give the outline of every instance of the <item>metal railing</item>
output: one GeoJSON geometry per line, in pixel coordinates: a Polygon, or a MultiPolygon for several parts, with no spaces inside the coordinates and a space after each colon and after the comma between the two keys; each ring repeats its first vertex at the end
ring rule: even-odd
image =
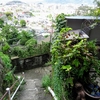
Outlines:
{"type": "Polygon", "coordinates": [[[15,81],[13,85],[9,88],[6,88],[6,92],[5,93],[1,98],[0,100],[4,100],[5,97],[8,96],[8,100],[13,100],[13,99],[21,85],[24,80],[24,79],[23,77],[21,81],[20,81],[21,77],[19,76],[18,75],[18,80],[15,81]],[[17,88],[15,90],[13,94],[12,95],[11,97],[11,90],[13,89],[17,82],[20,82],[17,88]]]}

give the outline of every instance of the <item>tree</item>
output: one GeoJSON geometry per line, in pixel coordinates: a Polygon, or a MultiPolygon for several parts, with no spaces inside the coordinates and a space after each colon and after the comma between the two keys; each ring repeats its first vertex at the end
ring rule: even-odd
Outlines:
{"type": "Polygon", "coordinates": [[[8,19],[8,20],[12,20],[13,14],[12,12],[7,12],[5,13],[8,19]]]}
{"type": "Polygon", "coordinates": [[[18,23],[18,20],[14,20],[14,24],[17,25],[18,25],[19,21],[18,23]]]}
{"type": "Polygon", "coordinates": [[[94,2],[97,6],[94,10],[94,15],[96,16],[100,16],[100,0],[94,0],[94,2]]]}
{"type": "Polygon", "coordinates": [[[92,8],[86,5],[81,5],[81,7],[80,5],[76,11],[76,15],[88,15],[90,12],[92,8]]]}
{"type": "Polygon", "coordinates": [[[98,7],[100,8],[100,0],[94,0],[94,2],[97,6],[98,7]]]}
{"type": "Polygon", "coordinates": [[[100,16],[100,1],[98,0],[94,0],[94,4],[96,4],[96,7],[92,9],[90,9],[90,11],[88,15],[95,16],[100,16]]]}
{"type": "Polygon", "coordinates": [[[26,25],[26,21],[24,20],[20,20],[20,23],[21,27],[25,27],[26,25]]]}
{"type": "Polygon", "coordinates": [[[11,12],[7,12],[5,13],[7,17],[10,16],[12,17],[13,13],[11,12]]]}

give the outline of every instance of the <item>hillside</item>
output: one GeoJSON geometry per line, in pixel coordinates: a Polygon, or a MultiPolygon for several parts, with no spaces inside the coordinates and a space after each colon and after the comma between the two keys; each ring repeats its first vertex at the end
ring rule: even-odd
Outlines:
{"type": "Polygon", "coordinates": [[[6,5],[10,5],[19,4],[24,4],[26,3],[16,0],[8,2],[7,1],[6,5]]]}

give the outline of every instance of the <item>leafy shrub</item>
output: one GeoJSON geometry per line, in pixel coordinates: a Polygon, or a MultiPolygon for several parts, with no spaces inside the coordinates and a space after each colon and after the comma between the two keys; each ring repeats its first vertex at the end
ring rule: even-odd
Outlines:
{"type": "Polygon", "coordinates": [[[12,56],[19,56],[20,58],[24,58],[29,56],[29,53],[25,47],[19,46],[15,46],[17,47],[12,48],[12,56]]]}
{"type": "Polygon", "coordinates": [[[4,75],[3,82],[3,86],[2,87],[4,92],[6,88],[11,86],[14,82],[15,79],[13,71],[15,71],[11,69],[11,65],[12,67],[11,62],[11,61],[8,55],[6,55],[1,52],[0,51],[0,56],[2,60],[4,67],[3,73],[4,75]]]}
{"type": "Polygon", "coordinates": [[[10,70],[12,65],[11,66],[11,61],[8,55],[6,55],[1,52],[0,51],[0,56],[2,60],[5,67],[5,70],[10,70]]]}
{"type": "Polygon", "coordinates": [[[0,28],[4,27],[4,20],[0,18],[0,28]]]}
{"type": "Polygon", "coordinates": [[[52,44],[51,52],[52,58],[53,69],[52,80],[52,86],[54,90],[54,91],[59,99],[60,100],[64,100],[65,97],[67,100],[71,100],[72,98],[72,91],[74,83],[78,81],[84,84],[91,82],[91,80],[89,76],[89,72],[91,68],[95,70],[99,75],[100,73],[100,69],[99,71],[100,66],[100,62],[96,56],[97,50],[95,43],[95,41],[87,41],[86,39],[82,39],[79,37],[71,39],[73,40],[68,40],[65,38],[68,33],[70,29],[71,28],[65,28],[67,29],[62,29],[61,31],[54,40],[52,44]]]}
{"type": "Polygon", "coordinates": [[[22,31],[18,36],[19,41],[20,39],[20,43],[21,45],[25,45],[25,43],[30,39],[34,37],[30,35],[32,34],[30,34],[26,31],[22,31]]]}
{"type": "Polygon", "coordinates": [[[48,88],[46,87],[51,86],[51,80],[49,75],[45,75],[42,79],[42,85],[44,88],[48,88]]]}
{"type": "Polygon", "coordinates": [[[18,30],[13,26],[11,26],[7,24],[8,25],[6,25],[2,28],[1,35],[6,38],[6,39],[8,43],[8,44],[12,45],[14,43],[12,42],[17,42],[19,40],[17,38],[18,34],[18,30]]]}
{"type": "Polygon", "coordinates": [[[48,42],[44,42],[42,41],[41,49],[42,53],[43,54],[51,52],[50,51],[50,43],[48,42]]]}
{"type": "Polygon", "coordinates": [[[56,26],[56,31],[59,32],[61,31],[61,29],[66,27],[66,18],[65,20],[66,15],[63,13],[62,13],[58,15],[55,20],[56,26]]]}
{"type": "Polygon", "coordinates": [[[24,20],[20,20],[20,23],[21,27],[25,27],[26,25],[26,21],[24,20]]]}
{"type": "Polygon", "coordinates": [[[6,54],[9,54],[10,49],[10,45],[8,43],[4,43],[6,44],[3,44],[2,48],[2,52],[6,54]]]}

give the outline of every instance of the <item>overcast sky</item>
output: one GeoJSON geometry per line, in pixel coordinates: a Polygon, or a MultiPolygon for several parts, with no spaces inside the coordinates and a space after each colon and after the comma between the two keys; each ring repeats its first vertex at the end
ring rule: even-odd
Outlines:
{"type": "MultiPolygon", "coordinates": [[[[20,1],[28,3],[34,2],[37,3],[37,2],[50,1],[48,0],[18,0],[20,1]]],[[[89,4],[93,3],[94,0],[77,0],[77,3],[78,2],[84,4],[85,3],[89,4]]],[[[16,0],[0,0],[0,3],[6,3],[10,1],[18,1],[16,0]]],[[[69,1],[67,2],[74,3],[76,2],[76,0],[68,0],[69,1]]],[[[54,0],[52,0],[50,0],[52,1],[54,0]]],[[[57,0],[55,0],[56,2],[57,0]]],[[[59,0],[57,1],[61,1],[59,0]]],[[[65,0],[66,2],[67,0],[65,0]]],[[[63,1],[64,1],[64,0],[63,0],[63,1]]]]}

